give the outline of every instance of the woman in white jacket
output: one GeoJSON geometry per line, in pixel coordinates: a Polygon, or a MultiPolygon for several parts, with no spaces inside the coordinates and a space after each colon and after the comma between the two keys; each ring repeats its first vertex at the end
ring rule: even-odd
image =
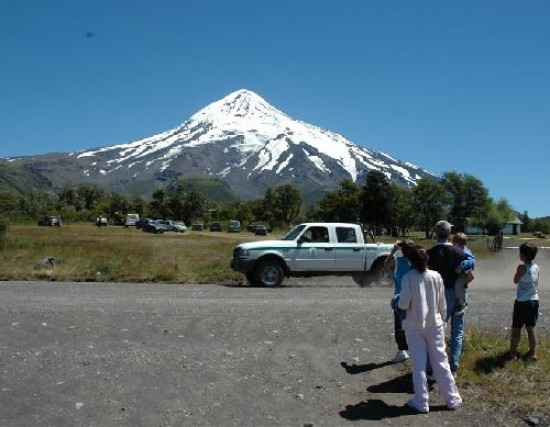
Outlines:
{"type": "Polygon", "coordinates": [[[444,323],[446,316],[446,310],[445,291],[443,281],[439,273],[427,268],[428,254],[424,248],[416,247],[410,252],[409,257],[413,269],[403,276],[401,292],[398,304],[399,308],[407,311],[403,324],[413,365],[413,375],[414,397],[407,402],[408,406],[422,413],[429,413],[429,393],[426,372],[427,357],[429,357],[438,386],[441,395],[445,401],[448,409],[454,410],[462,404],[462,400],[451,372],[445,348],[444,323]]]}

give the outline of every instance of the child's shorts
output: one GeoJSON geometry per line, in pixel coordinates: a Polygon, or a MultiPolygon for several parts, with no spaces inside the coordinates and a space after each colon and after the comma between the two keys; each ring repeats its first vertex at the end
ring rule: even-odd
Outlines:
{"type": "Polygon", "coordinates": [[[523,326],[530,327],[535,327],[538,319],[539,309],[539,300],[521,301],[516,300],[514,304],[513,319],[512,328],[522,328],[523,326]]]}

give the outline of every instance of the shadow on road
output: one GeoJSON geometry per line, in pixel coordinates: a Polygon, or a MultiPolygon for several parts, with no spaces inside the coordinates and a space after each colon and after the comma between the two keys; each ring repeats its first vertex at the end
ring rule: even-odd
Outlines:
{"type": "Polygon", "coordinates": [[[364,364],[360,365],[352,364],[351,365],[346,362],[341,362],[341,366],[345,369],[348,374],[357,374],[370,371],[394,364],[395,363],[391,361],[380,363],[372,363],[364,364]]]}
{"type": "MultiPolygon", "coordinates": [[[[368,399],[370,400],[360,402],[354,405],[347,405],[345,409],[339,412],[340,416],[348,420],[380,420],[410,415],[420,414],[417,411],[404,405],[400,406],[394,405],[390,405],[379,399],[368,399]]],[[[446,409],[445,405],[440,405],[436,406],[430,406],[430,412],[447,410],[446,409]]]]}

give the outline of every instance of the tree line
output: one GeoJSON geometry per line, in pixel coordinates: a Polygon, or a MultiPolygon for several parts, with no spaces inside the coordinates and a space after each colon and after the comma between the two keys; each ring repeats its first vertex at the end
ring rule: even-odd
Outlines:
{"type": "Polygon", "coordinates": [[[446,219],[455,225],[456,230],[463,231],[468,226],[478,227],[488,234],[496,234],[507,222],[517,216],[523,222],[522,231],[550,232],[550,217],[530,219],[527,212],[519,213],[514,210],[506,199],[493,200],[480,180],[471,175],[454,172],[445,172],[440,179],[421,179],[415,187],[406,188],[390,181],[383,172],[370,171],[362,184],[345,178],[335,190],[325,192],[315,203],[305,204],[299,190],[289,184],[267,189],[262,199],[232,202],[223,204],[212,201],[200,189],[179,180],[169,187],[156,189],[149,198],[141,196],[130,196],[92,184],[65,185],[55,192],[31,192],[24,195],[0,191],[0,215],[11,222],[32,221],[49,214],[60,214],[65,221],[92,221],[99,215],[106,215],[113,224],[121,223],[127,213],[137,213],[144,217],[182,220],[189,224],[199,220],[205,222],[237,219],[243,224],[262,222],[274,227],[284,227],[302,221],[352,222],[361,224],[378,235],[384,233],[395,236],[405,235],[411,230],[423,231],[429,237],[434,223],[441,219],[446,219]]]}

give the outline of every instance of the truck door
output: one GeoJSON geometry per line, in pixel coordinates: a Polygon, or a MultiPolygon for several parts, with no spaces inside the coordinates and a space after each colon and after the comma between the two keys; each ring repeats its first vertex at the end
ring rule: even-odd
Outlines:
{"type": "Polygon", "coordinates": [[[334,244],[330,243],[328,228],[323,226],[312,226],[304,231],[299,240],[293,255],[294,259],[294,269],[297,271],[325,271],[334,269],[334,244]]]}
{"type": "Polygon", "coordinates": [[[366,248],[361,239],[357,235],[358,229],[355,227],[337,226],[336,229],[336,234],[337,244],[335,245],[334,258],[334,269],[338,271],[363,271],[364,269],[366,254],[366,248]]]}

